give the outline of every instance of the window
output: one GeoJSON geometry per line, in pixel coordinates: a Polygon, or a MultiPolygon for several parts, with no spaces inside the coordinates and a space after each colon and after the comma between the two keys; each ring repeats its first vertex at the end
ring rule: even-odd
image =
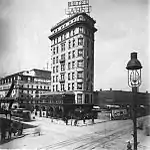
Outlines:
{"type": "Polygon", "coordinates": [[[53,67],[53,73],[55,73],[55,67],[53,67]]]}
{"type": "Polygon", "coordinates": [[[61,64],[61,71],[65,71],[65,64],[61,64]]]}
{"type": "Polygon", "coordinates": [[[56,74],[58,71],[58,66],[56,66],[56,74]]]}
{"type": "Polygon", "coordinates": [[[83,79],[83,71],[79,71],[78,73],[77,71],[77,79],[83,79]]]}
{"type": "Polygon", "coordinates": [[[73,35],[75,35],[75,29],[72,30],[73,35]]]}
{"type": "Polygon", "coordinates": [[[55,91],[55,86],[53,84],[53,91],[55,91]]]}
{"type": "Polygon", "coordinates": [[[72,69],[76,68],[75,67],[75,61],[73,61],[72,64],[72,69]]]}
{"type": "Polygon", "coordinates": [[[85,94],[85,103],[89,103],[90,102],[89,99],[90,101],[89,96],[91,95],[85,94]]]}
{"type": "Polygon", "coordinates": [[[53,76],[53,84],[55,81],[55,76],[53,76]]]}
{"type": "Polygon", "coordinates": [[[62,54],[61,57],[62,60],[65,60],[65,54],[62,54]]]}
{"type": "Polygon", "coordinates": [[[61,51],[65,51],[65,43],[62,43],[61,46],[61,51]]]}
{"type": "Polygon", "coordinates": [[[66,32],[64,35],[64,39],[66,39],[66,32]]]}
{"type": "Polygon", "coordinates": [[[72,69],[71,68],[71,63],[69,61],[68,66],[68,70],[72,69]]]}
{"type": "Polygon", "coordinates": [[[71,59],[71,52],[68,52],[68,59],[71,59]]]}
{"type": "Polygon", "coordinates": [[[70,90],[70,83],[68,83],[68,90],[70,90]]]}
{"type": "Polygon", "coordinates": [[[63,35],[61,35],[61,42],[63,39],[63,35]]]}
{"type": "Polygon", "coordinates": [[[58,42],[58,37],[56,40],[57,44],[58,42]]]}
{"type": "Polygon", "coordinates": [[[83,65],[83,60],[78,60],[77,65],[77,67],[81,67],[82,69],[83,65]]]}
{"type": "Polygon", "coordinates": [[[81,57],[84,55],[83,54],[83,49],[78,49],[78,57],[82,56],[81,57]]]}
{"type": "Polygon", "coordinates": [[[71,37],[71,31],[69,31],[69,37],[71,37]]]}
{"type": "Polygon", "coordinates": [[[55,55],[55,46],[53,49],[53,55],[55,55]]]}
{"type": "Polygon", "coordinates": [[[78,45],[83,45],[83,38],[78,38],[78,45]]]}
{"type": "Polygon", "coordinates": [[[70,80],[70,73],[68,73],[68,80],[70,80]]]}
{"type": "Polygon", "coordinates": [[[56,63],[58,63],[58,55],[56,58],[56,63]]]}
{"type": "Polygon", "coordinates": [[[77,85],[77,89],[82,89],[83,83],[82,82],[78,82],[77,85]]]}
{"type": "Polygon", "coordinates": [[[79,27],[79,33],[83,33],[83,27],[79,27]]]}
{"type": "Polygon", "coordinates": [[[61,80],[64,80],[64,74],[61,74],[61,80]]]}
{"type": "Polygon", "coordinates": [[[73,45],[71,46],[75,47],[75,39],[73,37],[73,45]]]}
{"type": "Polygon", "coordinates": [[[72,90],[74,90],[74,83],[72,83],[72,90]]]}
{"type": "Polygon", "coordinates": [[[61,91],[62,91],[66,90],[64,88],[64,83],[62,83],[61,86],[61,91]]]}
{"type": "Polygon", "coordinates": [[[77,102],[78,104],[82,104],[82,94],[77,94],[77,102]]]}
{"type": "Polygon", "coordinates": [[[82,16],[80,16],[79,19],[80,22],[82,20],[82,16]]]}
{"type": "Polygon", "coordinates": [[[56,85],[56,91],[58,91],[58,85],[56,85]]]}
{"type": "Polygon", "coordinates": [[[58,82],[58,74],[56,77],[56,82],[58,82]]]}
{"type": "Polygon", "coordinates": [[[72,58],[75,58],[75,50],[73,50],[72,53],[72,58]]]}
{"type": "Polygon", "coordinates": [[[55,64],[55,56],[53,59],[53,64],[55,64]]]}
{"type": "Polygon", "coordinates": [[[58,45],[56,48],[56,52],[58,55],[58,45]]]}
{"type": "Polygon", "coordinates": [[[71,47],[71,41],[69,39],[69,45],[68,46],[70,50],[71,47]]]}
{"type": "Polygon", "coordinates": [[[72,80],[74,80],[75,74],[76,73],[72,72],[72,80]]]}

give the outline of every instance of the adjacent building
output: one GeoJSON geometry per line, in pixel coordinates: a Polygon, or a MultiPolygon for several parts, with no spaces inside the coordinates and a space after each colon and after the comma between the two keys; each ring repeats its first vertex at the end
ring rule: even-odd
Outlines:
{"type": "Polygon", "coordinates": [[[8,92],[10,92],[10,88],[12,88],[9,97],[12,98],[17,98],[22,99],[39,97],[40,95],[46,92],[51,91],[51,72],[46,70],[34,69],[30,70],[29,70],[16,73],[6,76],[0,79],[0,98],[3,98],[7,96],[8,92]]]}
{"type": "Polygon", "coordinates": [[[51,71],[52,69],[51,75],[52,79],[51,80],[51,89],[53,92],[58,91],[58,92],[65,91],[73,91],[75,94],[75,103],[78,104],[91,104],[93,103],[94,69],[94,34],[97,30],[94,25],[95,25],[96,21],[87,14],[85,13],[77,13],[72,16],[61,21],[53,27],[51,29],[52,34],[48,37],[51,41],[51,71]]]}
{"type": "MultiPolygon", "coordinates": [[[[115,105],[113,106],[117,105],[123,107],[127,106],[128,105],[132,105],[133,99],[133,93],[129,91],[114,90],[110,89],[111,90],[104,90],[96,91],[93,93],[94,105],[97,105],[101,107],[105,107],[107,105],[115,105]]],[[[139,92],[137,93],[137,97],[136,102],[137,106],[145,107],[149,107],[150,105],[150,95],[147,91],[145,92],[139,92]]]]}

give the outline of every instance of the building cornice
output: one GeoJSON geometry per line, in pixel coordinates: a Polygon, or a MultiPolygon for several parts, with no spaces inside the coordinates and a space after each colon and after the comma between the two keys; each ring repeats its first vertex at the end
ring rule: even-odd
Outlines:
{"type": "Polygon", "coordinates": [[[74,15],[65,19],[64,19],[58,23],[53,27],[51,28],[51,32],[65,23],[78,16],[81,15],[85,16],[89,19],[94,23],[96,23],[96,21],[88,15],[87,14],[82,12],[83,13],[77,13],[74,15]]]}

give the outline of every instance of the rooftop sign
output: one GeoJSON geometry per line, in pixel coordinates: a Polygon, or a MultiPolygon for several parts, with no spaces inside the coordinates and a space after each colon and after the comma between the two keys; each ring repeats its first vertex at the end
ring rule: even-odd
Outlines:
{"type": "Polygon", "coordinates": [[[91,6],[89,6],[89,0],[77,0],[79,1],[74,1],[68,2],[68,9],[66,10],[66,14],[70,16],[75,14],[78,13],[85,12],[86,13],[90,13],[91,11],[91,6]]]}

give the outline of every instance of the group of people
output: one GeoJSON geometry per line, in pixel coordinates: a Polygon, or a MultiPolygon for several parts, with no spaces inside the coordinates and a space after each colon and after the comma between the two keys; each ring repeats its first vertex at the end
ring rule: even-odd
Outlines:
{"type": "MultiPolygon", "coordinates": [[[[64,121],[67,126],[68,124],[68,118],[66,117],[64,117],[64,121]]],[[[74,126],[77,126],[79,119],[75,119],[74,122],[74,126]]],[[[82,119],[83,120],[83,124],[85,124],[86,119],[85,115],[82,119]]],[[[92,122],[94,125],[94,117],[92,117],[92,122]]],[[[72,122],[72,118],[71,121],[71,126],[73,123],[72,122]]]]}
{"type": "Polygon", "coordinates": [[[18,135],[22,135],[23,131],[23,124],[21,123],[18,124],[20,125],[16,125],[16,123],[12,121],[7,125],[8,124],[3,124],[1,128],[1,141],[5,141],[6,139],[10,140],[12,137],[12,133],[14,137],[15,135],[16,137],[16,133],[18,135]]]}

